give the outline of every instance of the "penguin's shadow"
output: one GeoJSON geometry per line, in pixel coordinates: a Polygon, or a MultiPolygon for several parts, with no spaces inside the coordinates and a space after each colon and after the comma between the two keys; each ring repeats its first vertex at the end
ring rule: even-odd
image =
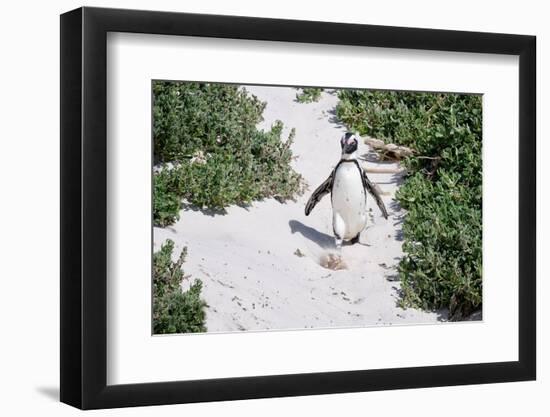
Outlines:
{"type": "Polygon", "coordinates": [[[313,228],[305,225],[299,221],[295,220],[290,220],[289,225],[292,234],[299,233],[304,237],[309,240],[315,243],[323,249],[334,249],[336,248],[333,236],[320,232],[313,228]]]}

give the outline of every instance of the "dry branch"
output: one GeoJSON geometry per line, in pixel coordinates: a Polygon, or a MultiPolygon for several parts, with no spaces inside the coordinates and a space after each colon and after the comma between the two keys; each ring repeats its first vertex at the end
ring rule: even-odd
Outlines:
{"type": "Polygon", "coordinates": [[[392,144],[387,144],[382,140],[366,136],[364,139],[364,142],[381,155],[381,159],[400,160],[413,155],[415,153],[413,149],[403,146],[392,144]]]}
{"type": "Polygon", "coordinates": [[[365,172],[370,173],[379,173],[396,174],[405,172],[405,169],[404,169],[400,167],[389,168],[369,167],[365,165],[364,166],[363,168],[365,172]]]}

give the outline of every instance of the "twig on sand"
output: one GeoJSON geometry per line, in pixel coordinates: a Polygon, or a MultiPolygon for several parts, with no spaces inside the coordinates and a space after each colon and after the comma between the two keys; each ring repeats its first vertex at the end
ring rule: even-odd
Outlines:
{"type": "Polygon", "coordinates": [[[364,164],[363,168],[365,172],[370,173],[376,173],[395,174],[404,173],[405,169],[401,167],[388,168],[370,167],[366,166],[366,164],[364,164]]]}

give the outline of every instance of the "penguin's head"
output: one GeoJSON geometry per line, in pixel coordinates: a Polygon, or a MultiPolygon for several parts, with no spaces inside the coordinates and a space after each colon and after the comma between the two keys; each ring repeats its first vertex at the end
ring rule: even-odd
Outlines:
{"type": "Polygon", "coordinates": [[[348,155],[352,154],[357,150],[358,144],[358,138],[356,134],[350,132],[346,132],[342,137],[340,143],[341,143],[342,153],[344,155],[348,155]]]}

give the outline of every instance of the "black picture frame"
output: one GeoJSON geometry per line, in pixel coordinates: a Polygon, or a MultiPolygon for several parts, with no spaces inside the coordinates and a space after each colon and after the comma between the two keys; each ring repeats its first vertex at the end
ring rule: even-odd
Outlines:
{"type": "Polygon", "coordinates": [[[96,8],[83,7],[61,15],[61,309],[61,401],[79,408],[88,409],[275,397],[533,380],[536,376],[536,139],[536,38],[531,36],[379,26],[241,17],[96,8]],[[519,361],[505,362],[248,377],[107,386],[107,274],[107,183],[106,40],[108,32],[121,32],[329,44],[515,55],[519,56],[519,304],[519,361]]]}

